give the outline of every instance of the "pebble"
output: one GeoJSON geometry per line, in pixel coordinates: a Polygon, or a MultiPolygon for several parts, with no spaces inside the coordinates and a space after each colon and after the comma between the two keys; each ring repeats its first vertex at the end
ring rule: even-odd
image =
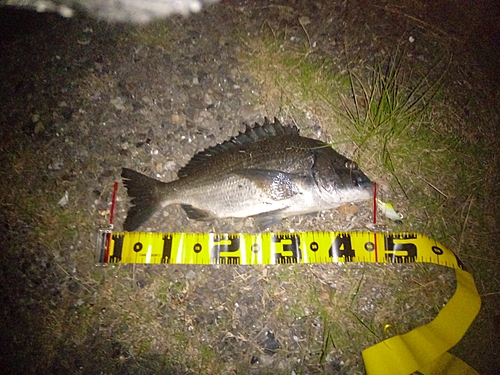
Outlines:
{"type": "Polygon", "coordinates": [[[125,110],[126,108],[124,104],[124,100],[120,97],[116,97],[110,101],[114,106],[116,109],[121,110],[125,110]]]}

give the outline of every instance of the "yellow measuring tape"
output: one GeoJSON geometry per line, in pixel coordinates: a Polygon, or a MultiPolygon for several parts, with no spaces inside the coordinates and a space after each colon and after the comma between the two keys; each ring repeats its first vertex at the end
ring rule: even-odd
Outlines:
{"type": "Polygon", "coordinates": [[[365,262],[380,263],[433,263],[455,269],[457,282],[456,292],[433,321],[402,335],[392,337],[362,351],[367,375],[406,375],[418,372],[427,375],[435,374],[452,375],[479,374],[465,363],[446,352],[461,339],[479,311],[481,302],[472,277],[466,270],[455,254],[427,236],[413,233],[332,232],[274,233],[244,234],[118,232],[99,231],[96,256],[97,263],[176,264],[227,264],[250,265],[301,263],[365,262]]]}

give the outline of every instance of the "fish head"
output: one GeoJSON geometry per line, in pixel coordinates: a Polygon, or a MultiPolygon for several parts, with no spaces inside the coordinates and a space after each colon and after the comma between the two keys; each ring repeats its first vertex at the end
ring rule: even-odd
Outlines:
{"type": "Polygon", "coordinates": [[[323,199],[330,204],[339,206],[346,203],[363,201],[373,198],[373,182],[361,171],[356,163],[349,159],[341,155],[329,147],[321,149],[314,153],[315,158],[312,168],[312,175],[323,199]]]}

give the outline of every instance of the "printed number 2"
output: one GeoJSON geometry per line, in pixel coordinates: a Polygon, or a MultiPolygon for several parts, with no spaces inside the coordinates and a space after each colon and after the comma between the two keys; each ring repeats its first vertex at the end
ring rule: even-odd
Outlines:
{"type": "Polygon", "coordinates": [[[213,256],[217,256],[222,252],[235,252],[239,250],[240,246],[240,241],[239,237],[235,237],[221,236],[216,236],[214,240],[214,245],[212,248],[212,254],[213,256]],[[221,243],[222,241],[229,242],[229,244],[225,243],[221,243]]]}
{"type": "Polygon", "coordinates": [[[238,254],[233,254],[240,249],[240,238],[236,236],[218,235],[214,239],[214,244],[211,250],[211,262],[218,264],[240,264],[240,258],[238,254]],[[232,256],[223,253],[233,253],[232,256]]]}

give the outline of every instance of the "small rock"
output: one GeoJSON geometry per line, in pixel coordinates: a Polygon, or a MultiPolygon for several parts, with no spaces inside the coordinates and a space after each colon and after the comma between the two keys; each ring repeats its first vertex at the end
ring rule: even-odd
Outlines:
{"type": "Polygon", "coordinates": [[[306,25],[310,24],[310,20],[309,17],[305,16],[303,16],[299,18],[299,22],[302,26],[306,26],[306,25]]]}
{"type": "Polygon", "coordinates": [[[75,293],[80,290],[80,285],[75,281],[71,281],[68,285],[68,289],[71,293],[75,293]]]}
{"type": "Polygon", "coordinates": [[[45,129],[45,128],[42,122],[40,121],[36,123],[34,130],[34,134],[38,134],[42,133],[45,129]]]}
{"type": "Polygon", "coordinates": [[[275,339],[275,334],[271,331],[267,331],[269,332],[266,332],[267,339],[264,341],[263,346],[265,353],[269,355],[272,355],[276,353],[276,350],[280,348],[279,342],[275,339]]]}
{"type": "Polygon", "coordinates": [[[116,109],[121,110],[125,110],[124,100],[120,97],[117,97],[113,99],[109,102],[114,105],[116,109]]]}
{"type": "Polygon", "coordinates": [[[251,104],[245,104],[240,107],[237,112],[240,117],[247,121],[252,120],[257,117],[255,116],[260,116],[260,110],[253,105],[251,104]]]}
{"type": "Polygon", "coordinates": [[[169,171],[176,171],[178,168],[176,162],[172,160],[167,160],[164,164],[164,170],[169,171]]]}
{"type": "Polygon", "coordinates": [[[191,281],[192,281],[196,278],[196,274],[193,270],[189,270],[186,274],[186,279],[187,279],[191,281]]]}
{"type": "Polygon", "coordinates": [[[163,165],[160,161],[160,163],[158,163],[155,165],[155,169],[156,173],[161,174],[163,171],[163,165]]]}
{"type": "Polygon", "coordinates": [[[337,210],[341,213],[349,216],[353,216],[359,212],[359,208],[357,205],[349,204],[345,204],[345,205],[338,207],[337,210]]]}
{"type": "Polygon", "coordinates": [[[48,165],[48,169],[52,171],[56,171],[61,170],[63,165],[63,161],[60,159],[53,159],[52,163],[48,165]]]}
{"type": "Polygon", "coordinates": [[[205,104],[207,105],[211,105],[214,104],[214,101],[212,97],[207,93],[204,94],[204,99],[203,99],[205,104]]]}
{"type": "Polygon", "coordinates": [[[64,207],[69,201],[69,196],[68,191],[65,191],[64,195],[63,196],[59,201],[58,204],[59,206],[64,207]]]}

